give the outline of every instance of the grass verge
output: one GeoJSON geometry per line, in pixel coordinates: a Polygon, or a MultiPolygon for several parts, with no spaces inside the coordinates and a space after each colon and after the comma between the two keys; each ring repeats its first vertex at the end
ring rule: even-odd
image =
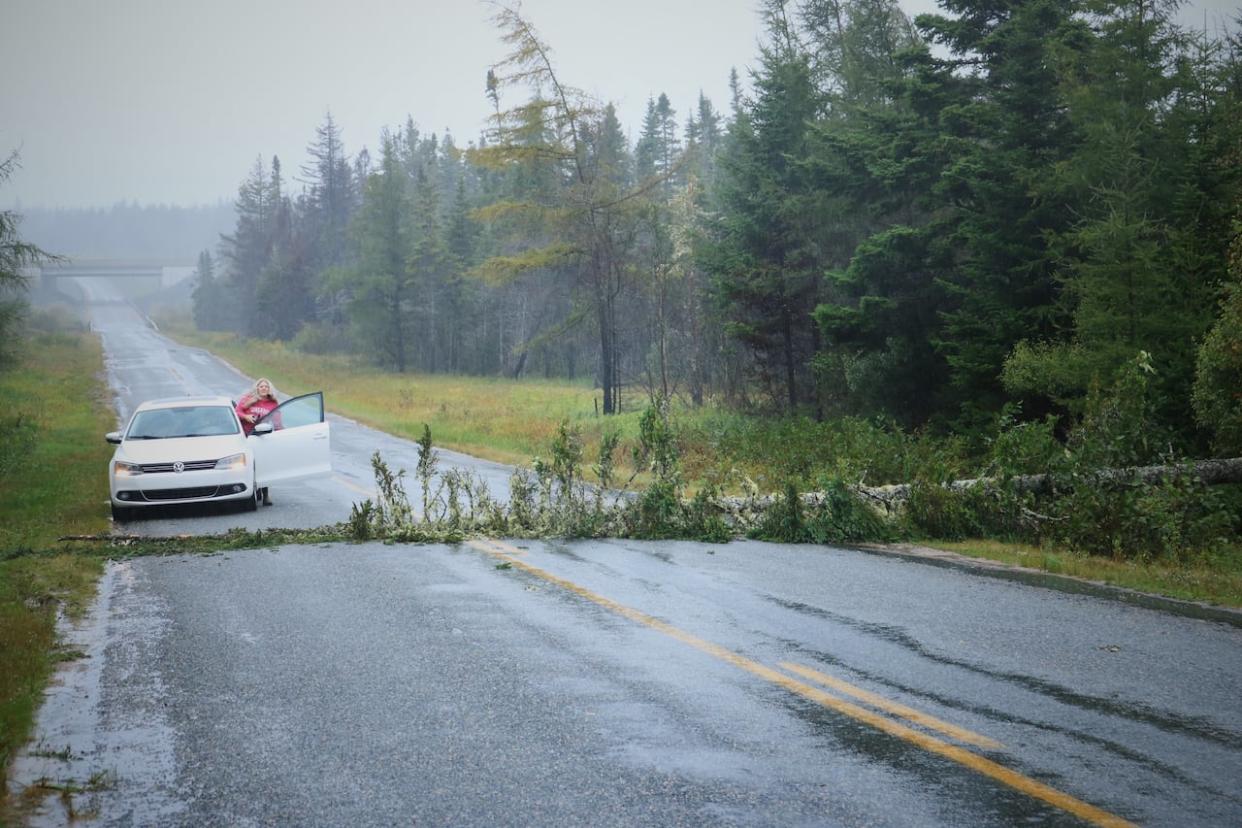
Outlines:
{"type": "Polygon", "coordinates": [[[1242,608],[1242,546],[1235,545],[1217,554],[1189,563],[1172,563],[1160,561],[1118,560],[1104,557],[1080,554],[1025,544],[985,539],[974,539],[965,541],[920,541],[925,545],[965,555],[1043,571],[1053,574],[1065,575],[1185,600],[1204,602],[1227,607],[1242,608]]]}
{"type": "Polygon", "coordinates": [[[595,416],[598,393],[587,385],[558,380],[525,379],[520,381],[499,378],[391,373],[360,364],[349,357],[306,355],[277,342],[251,342],[231,334],[199,332],[180,326],[165,329],[165,333],[186,344],[206,348],[253,377],[267,376],[281,392],[293,395],[326,389],[331,410],[394,435],[416,440],[421,436],[424,423],[430,426],[437,446],[508,464],[527,464],[533,456],[546,451],[562,419],[580,429],[590,457],[606,430],[620,431],[626,438],[633,439],[643,403],[633,402],[634,411],[607,418],[595,416]]]}
{"type": "Polygon", "coordinates": [[[102,357],[97,339],[84,334],[43,334],[20,344],[17,363],[0,372],[0,541],[0,775],[28,734],[48,677],[57,659],[55,625],[58,607],[71,616],[82,613],[91,600],[104,558],[95,552],[67,553],[58,549],[56,538],[63,534],[104,532],[108,529],[107,508],[103,495],[106,465],[111,449],[101,437],[116,424],[101,381],[102,357]]]}
{"type": "MultiPolygon", "coordinates": [[[[650,401],[644,390],[635,389],[624,396],[621,415],[599,416],[599,391],[580,381],[390,373],[349,356],[305,354],[279,342],[257,342],[234,334],[197,331],[182,318],[166,316],[159,319],[164,333],[187,345],[205,348],[252,377],[267,376],[283,393],[294,394],[325,390],[331,410],[393,435],[418,440],[424,423],[430,426],[437,446],[512,465],[530,464],[533,457],[545,456],[561,422],[567,422],[581,437],[587,466],[594,462],[605,433],[621,435],[615,455],[621,480],[633,473],[632,451],[638,446],[639,420],[650,401]]],[[[680,466],[693,494],[695,481],[708,480],[732,491],[743,474],[764,490],[778,491],[790,478],[812,485],[820,474],[833,471],[872,483],[905,482],[912,468],[926,466],[932,440],[911,439],[856,420],[818,424],[805,418],[776,418],[743,415],[708,404],[699,408],[675,407],[680,466]],[[866,468],[840,467],[842,455],[872,457],[866,468]]]]}

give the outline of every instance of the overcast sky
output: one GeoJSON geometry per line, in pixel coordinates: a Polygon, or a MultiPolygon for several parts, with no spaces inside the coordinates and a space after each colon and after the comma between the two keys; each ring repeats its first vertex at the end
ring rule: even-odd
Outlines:
{"type": "MultiPolygon", "coordinates": [[[[424,132],[451,133],[462,146],[477,137],[489,110],[483,87],[487,68],[506,54],[485,4],[471,0],[85,0],[0,0],[0,156],[19,148],[22,167],[0,192],[0,206],[107,206],[117,202],[200,204],[231,198],[257,156],[280,156],[288,177],[306,160],[305,148],[328,110],[342,127],[347,151],[376,147],[381,128],[402,124],[408,114],[424,132]]],[[[626,130],[636,133],[648,97],[666,91],[682,122],[702,90],[719,109],[727,109],[729,68],[744,72],[754,61],[760,28],[753,0],[524,0],[522,11],[551,45],[562,79],[616,105],[626,130]]],[[[1197,0],[1196,7],[1217,18],[1236,9],[1239,0],[1197,0]]],[[[900,0],[910,14],[934,10],[935,0],[900,0]]]]}

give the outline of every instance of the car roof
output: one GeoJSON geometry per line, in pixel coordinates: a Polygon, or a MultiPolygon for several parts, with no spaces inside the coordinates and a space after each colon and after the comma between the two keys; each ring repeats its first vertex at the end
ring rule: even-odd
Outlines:
{"type": "Polygon", "coordinates": [[[145,401],[134,410],[143,411],[157,409],[174,408],[211,405],[218,405],[233,408],[233,403],[227,396],[186,396],[182,397],[163,398],[145,401]]]}

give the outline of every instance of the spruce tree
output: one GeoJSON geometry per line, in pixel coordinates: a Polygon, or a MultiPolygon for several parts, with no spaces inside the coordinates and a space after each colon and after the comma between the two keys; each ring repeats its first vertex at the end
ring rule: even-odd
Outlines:
{"type": "Polygon", "coordinates": [[[762,378],[789,412],[814,396],[807,393],[810,360],[817,347],[817,334],[811,315],[816,304],[821,271],[815,238],[820,226],[806,199],[805,178],[797,166],[797,159],[804,158],[809,125],[819,113],[820,101],[806,57],[791,47],[783,34],[775,32],[772,44],[762,48],[760,68],[754,73],[755,101],[735,116],[720,163],[722,172],[719,195],[723,209],[712,229],[714,242],[702,259],[715,278],[715,288],[731,333],[751,351],[762,378]]]}
{"type": "MultiPolygon", "coordinates": [[[[22,270],[52,257],[37,246],[23,240],[19,231],[21,216],[13,210],[1,210],[0,215],[0,365],[7,361],[15,330],[20,322],[24,309],[23,294],[27,289],[26,277],[22,270]]],[[[13,151],[0,165],[0,185],[6,183],[18,166],[19,156],[13,151]]]]}
{"type": "Polygon", "coordinates": [[[229,265],[227,281],[230,289],[235,295],[236,316],[228,328],[248,335],[265,336],[268,328],[256,303],[260,275],[269,262],[273,246],[273,230],[276,211],[275,196],[272,189],[273,183],[261,156],[255,162],[248,177],[241,183],[235,205],[237,219],[234,233],[221,238],[221,255],[229,265]]]}
{"type": "Polygon", "coordinates": [[[411,251],[408,264],[412,279],[419,285],[419,337],[422,365],[429,372],[438,372],[445,368],[445,345],[452,337],[452,331],[459,323],[461,311],[459,298],[450,287],[450,258],[445,246],[444,231],[440,213],[438,187],[424,169],[420,169],[413,184],[412,202],[411,251]]]}
{"type": "Polygon", "coordinates": [[[1040,0],[1016,5],[1003,0],[955,0],[945,5],[956,17],[924,16],[917,21],[922,31],[951,50],[951,56],[935,61],[946,75],[947,97],[939,114],[943,138],[950,146],[951,158],[935,188],[942,214],[933,255],[945,264],[939,279],[951,298],[942,312],[943,324],[935,344],[947,362],[959,427],[983,427],[1007,399],[1000,382],[1004,360],[1019,340],[1049,336],[1055,330],[1058,287],[1049,236],[1064,231],[1072,217],[1060,202],[1037,196],[1040,183],[1054,165],[1071,156],[1078,138],[1057,90],[1061,53],[1076,48],[1087,33],[1076,16],[1077,0],[1040,0]],[[965,63],[977,67],[970,75],[958,71],[965,63]]]}
{"type": "Polygon", "coordinates": [[[369,348],[372,358],[380,364],[402,373],[410,368],[414,353],[418,320],[418,284],[409,263],[411,251],[409,183],[399,158],[398,138],[386,132],[382,137],[379,164],[366,183],[363,200],[357,219],[358,264],[350,270],[341,272],[337,279],[347,280],[351,298],[349,310],[358,338],[369,348]]]}
{"type": "Polygon", "coordinates": [[[1010,391],[1028,396],[1046,396],[1077,410],[1092,385],[1106,384],[1141,351],[1151,354],[1159,414],[1184,437],[1191,436],[1184,414],[1194,372],[1195,348],[1211,324],[1218,285],[1225,277],[1229,211],[1240,176],[1217,159],[1240,130],[1228,126],[1208,89],[1216,84],[1209,61],[1195,69],[1193,46],[1173,22],[1174,2],[1110,2],[1092,3],[1095,37],[1082,49],[1062,91],[1070,119],[1082,137],[1075,152],[1049,175],[1045,188],[1074,206],[1073,223],[1055,236],[1062,304],[1069,321],[1055,337],[1020,344],[1007,364],[1004,376],[1010,391]]]}
{"type": "Polygon", "coordinates": [[[321,125],[315,129],[315,138],[306,149],[310,159],[301,169],[304,182],[309,185],[308,220],[312,225],[317,243],[315,258],[320,267],[330,267],[342,264],[347,258],[347,228],[352,213],[360,195],[351,164],[342,140],[342,132],[329,110],[321,125]]]}
{"type": "Polygon", "coordinates": [[[194,285],[192,296],[192,312],[196,328],[200,330],[211,331],[229,330],[233,327],[231,321],[236,317],[237,309],[234,295],[215,273],[215,263],[209,251],[205,250],[200,252],[193,277],[194,285]]]}

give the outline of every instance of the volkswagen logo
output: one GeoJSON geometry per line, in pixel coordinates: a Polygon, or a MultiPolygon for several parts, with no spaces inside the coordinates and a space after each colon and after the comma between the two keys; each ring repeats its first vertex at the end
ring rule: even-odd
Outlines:
{"type": "Polygon", "coordinates": [[[179,473],[184,472],[185,464],[181,461],[177,461],[173,463],[172,468],[174,472],[179,473]]]}

